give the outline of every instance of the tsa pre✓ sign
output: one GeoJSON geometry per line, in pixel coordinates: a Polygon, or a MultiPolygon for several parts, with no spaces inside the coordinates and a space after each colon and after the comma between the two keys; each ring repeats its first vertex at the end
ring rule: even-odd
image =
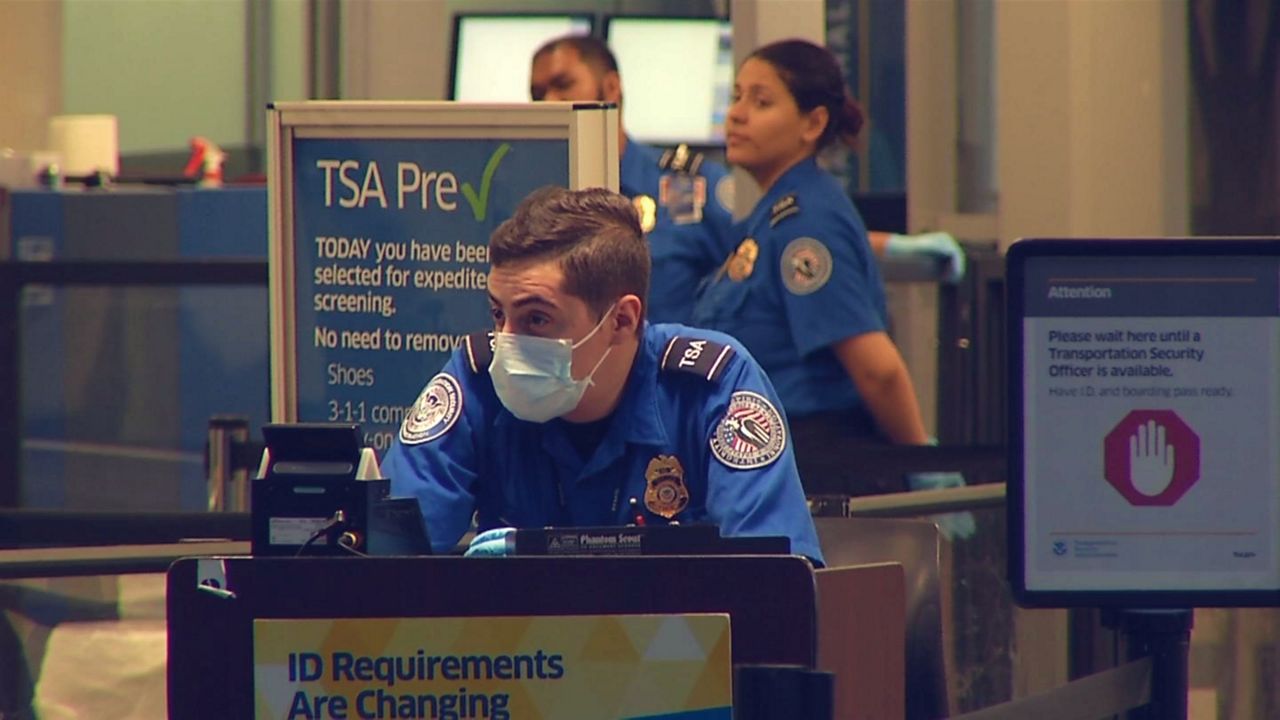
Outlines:
{"type": "Polygon", "coordinates": [[[670,718],[729,720],[732,697],[729,616],[721,614],[667,615],[290,620],[254,620],[254,679],[255,717],[261,720],[345,720],[349,718],[396,718],[500,720],[670,718]]]}
{"type": "Polygon", "coordinates": [[[292,146],[295,334],[298,420],[361,423],[369,445],[384,450],[425,382],[435,373],[466,334],[487,328],[488,237],[526,195],[545,184],[569,184],[568,140],[549,139],[294,139],[292,146]]]}

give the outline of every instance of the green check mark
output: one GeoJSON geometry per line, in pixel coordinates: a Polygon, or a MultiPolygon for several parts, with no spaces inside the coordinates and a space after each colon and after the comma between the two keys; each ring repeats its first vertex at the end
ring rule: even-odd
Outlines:
{"type": "Polygon", "coordinates": [[[469,182],[464,182],[462,186],[462,192],[469,203],[476,221],[483,222],[487,214],[487,207],[491,186],[492,179],[502,159],[511,149],[510,143],[502,143],[489,159],[484,169],[480,185],[480,190],[478,194],[469,182]]]}

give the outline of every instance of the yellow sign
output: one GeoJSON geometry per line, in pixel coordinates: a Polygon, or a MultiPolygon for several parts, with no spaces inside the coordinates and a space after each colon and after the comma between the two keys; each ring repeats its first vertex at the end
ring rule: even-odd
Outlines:
{"type": "Polygon", "coordinates": [[[498,720],[684,718],[695,712],[699,720],[730,720],[732,699],[729,616],[722,614],[574,616],[277,620],[254,620],[254,675],[255,717],[261,720],[344,720],[350,718],[394,718],[498,720]]]}

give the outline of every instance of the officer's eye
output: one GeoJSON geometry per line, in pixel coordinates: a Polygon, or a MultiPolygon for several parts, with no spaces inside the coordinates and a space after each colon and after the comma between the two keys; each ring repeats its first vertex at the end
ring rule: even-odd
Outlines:
{"type": "Polygon", "coordinates": [[[526,323],[530,329],[546,329],[552,322],[551,317],[539,312],[533,312],[526,319],[526,323]]]}
{"type": "Polygon", "coordinates": [[[500,329],[505,318],[503,311],[497,307],[491,307],[490,312],[491,318],[495,327],[500,329]]]}

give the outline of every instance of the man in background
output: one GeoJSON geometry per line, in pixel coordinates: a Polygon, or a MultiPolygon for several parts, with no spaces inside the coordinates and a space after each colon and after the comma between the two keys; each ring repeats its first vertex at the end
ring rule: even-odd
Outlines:
{"type": "MultiPolygon", "coordinates": [[[[700,282],[726,262],[741,240],[733,235],[733,179],[724,167],[683,146],[664,152],[629,137],[619,116],[620,191],[634,202],[650,246],[653,273],[648,312],[650,321],[687,323],[691,317],[695,294],[700,282]]],[[[534,101],[566,101],[623,103],[623,82],[616,58],[604,42],[591,36],[573,35],[550,40],[536,51],[531,62],[530,95],[534,101]]],[[[912,236],[870,231],[869,240],[876,257],[930,256],[946,260],[945,281],[954,282],[964,275],[964,252],[948,233],[936,232],[912,236]]]]}
{"type": "MultiPolygon", "coordinates": [[[[732,181],[725,168],[682,146],[666,153],[629,138],[619,117],[620,190],[635,206],[649,244],[653,266],[648,315],[651,322],[687,322],[691,316],[695,291],[699,282],[723,262],[735,246],[729,232],[732,225],[732,181]]],[[[535,52],[531,66],[530,95],[534,101],[596,101],[623,104],[622,82],[616,59],[604,42],[588,36],[570,36],[549,41],[535,52]]]]}

